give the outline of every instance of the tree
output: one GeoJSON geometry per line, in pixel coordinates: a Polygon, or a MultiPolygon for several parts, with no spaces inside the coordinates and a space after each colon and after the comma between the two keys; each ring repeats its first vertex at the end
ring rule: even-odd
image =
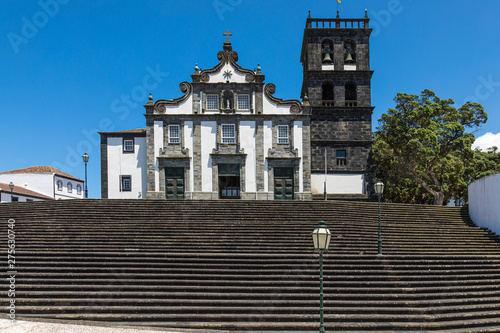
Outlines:
{"type": "Polygon", "coordinates": [[[475,158],[473,171],[471,177],[472,181],[480,179],[500,172],[500,151],[498,151],[498,147],[494,146],[489,148],[486,152],[481,151],[480,149],[476,148],[475,152],[475,158]]]}
{"type": "Polygon", "coordinates": [[[465,191],[470,180],[474,162],[474,153],[470,148],[475,139],[474,133],[466,132],[467,129],[474,131],[488,119],[481,104],[468,102],[458,109],[454,107],[454,101],[450,99],[441,99],[429,90],[425,90],[419,95],[411,95],[399,92],[395,98],[396,107],[383,114],[374,136],[374,167],[379,178],[386,182],[388,191],[386,197],[390,201],[413,203],[431,203],[441,205],[452,197],[459,197],[465,191]]]}

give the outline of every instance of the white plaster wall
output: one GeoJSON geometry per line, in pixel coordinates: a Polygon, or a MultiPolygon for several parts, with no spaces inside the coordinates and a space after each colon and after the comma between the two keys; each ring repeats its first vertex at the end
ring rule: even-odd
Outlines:
{"type": "Polygon", "coordinates": [[[256,147],[256,126],[255,121],[240,121],[240,144],[241,148],[243,148],[246,155],[245,172],[245,180],[246,184],[245,191],[248,192],[256,192],[256,155],[255,151],[256,147]]]}
{"type": "Polygon", "coordinates": [[[55,175],[54,180],[55,198],[56,200],[65,199],[84,199],[84,182],[81,182],[61,176],[55,175]],[[63,183],[63,187],[61,191],[58,190],[57,183],[60,179],[63,183]],[[71,192],[68,192],[68,183],[71,183],[72,187],[71,192]],[[78,194],[77,185],[81,186],[82,190],[80,194],[78,194]]]}
{"type": "Polygon", "coordinates": [[[468,188],[469,206],[469,213],[472,220],[480,227],[489,229],[500,235],[500,173],[480,179],[470,184],[468,188]]]}
{"type": "Polygon", "coordinates": [[[298,155],[301,159],[299,167],[299,192],[302,193],[303,191],[303,162],[304,164],[303,157],[303,122],[301,121],[294,121],[293,131],[294,148],[298,150],[298,155]]]}
{"type": "Polygon", "coordinates": [[[192,108],[193,102],[192,93],[188,98],[187,100],[180,104],[175,106],[166,106],[166,113],[169,114],[176,114],[183,115],[192,114],[192,108]]]}
{"type": "Polygon", "coordinates": [[[188,191],[193,192],[194,190],[194,163],[193,159],[194,147],[193,134],[194,136],[193,125],[193,121],[185,121],[184,124],[184,147],[189,149],[190,159],[189,182],[190,186],[188,190],[188,191]]]}
{"type": "Polygon", "coordinates": [[[212,175],[212,159],[210,155],[212,151],[216,146],[217,134],[217,122],[213,121],[201,121],[201,148],[202,170],[202,192],[213,192],[212,175]]]}
{"type": "Polygon", "coordinates": [[[123,153],[123,137],[108,137],[107,143],[108,155],[108,198],[113,199],[131,199],[144,198],[147,190],[146,169],[147,171],[146,150],[146,137],[136,137],[134,141],[134,153],[123,153]],[[131,175],[132,185],[131,191],[120,191],[120,175],[131,175]]]}
{"type": "MultiPolygon", "coordinates": [[[[19,197],[18,202],[25,202],[29,200],[34,201],[45,201],[42,199],[34,198],[16,194],[14,192],[13,196],[15,197],[19,197]]],[[[11,197],[10,193],[7,193],[4,192],[0,193],[0,203],[6,203],[11,202],[11,197]]]]}
{"type": "Polygon", "coordinates": [[[267,158],[269,149],[273,148],[272,147],[272,121],[264,121],[263,124],[263,131],[264,143],[263,141],[264,151],[265,162],[264,167],[264,191],[267,192],[269,191],[269,181],[268,177],[269,175],[268,166],[268,162],[267,158]]]}
{"type": "Polygon", "coordinates": [[[246,75],[246,74],[237,73],[234,67],[228,63],[226,63],[221,70],[217,73],[213,74],[209,74],[210,79],[208,83],[224,83],[228,80],[223,77],[223,73],[229,70],[232,74],[231,78],[229,80],[230,82],[243,83],[247,83],[245,79],[246,75]]]}
{"type": "Polygon", "coordinates": [[[291,114],[290,110],[290,106],[280,106],[270,101],[264,93],[263,94],[263,114],[291,114]]]}
{"type": "Polygon", "coordinates": [[[154,149],[155,171],[155,191],[158,192],[159,190],[159,164],[158,160],[159,152],[160,149],[164,148],[164,134],[163,121],[154,121],[154,149]]]}
{"type": "MultiPolygon", "coordinates": [[[[326,180],[327,178],[327,193],[334,194],[364,194],[364,174],[328,174],[326,180]]],[[[312,174],[311,180],[312,190],[312,194],[324,194],[324,186],[325,174],[312,174]]]]}
{"type": "Polygon", "coordinates": [[[19,186],[54,198],[54,177],[53,173],[41,173],[35,174],[31,173],[25,174],[15,174],[7,173],[1,174],[0,172],[0,182],[8,184],[11,182],[16,186],[19,186]]]}

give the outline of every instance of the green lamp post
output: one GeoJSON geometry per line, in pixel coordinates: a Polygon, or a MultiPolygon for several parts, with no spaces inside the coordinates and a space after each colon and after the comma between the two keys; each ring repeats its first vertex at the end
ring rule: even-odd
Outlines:
{"type": "Polygon", "coordinates": [[[381,197],[383,193],[384,189],[384,185],[379,179],[374,186],[374,188],[375,192],[378,198],[378,255],[382,255],[382,247],[381,228],[381,216],[380,205],[381,197]]]}
{"type": "Polygon", "coordinates": [[[86,200],[88,197],[87,180],[87,163],[89,159],[89,155],[86,153],[85,152],[83,156],[83,160],[85,164],[85,188],[84,190],[86,200]]]}
{"type": "Polygon", "coordinates": [[[330,230],[326,226],[324,221],[320,221],[318,225],[312,233],[313,242],[315,250],[319,252],[320,276],[320,333],[325,333],[324,321],[323,304],[323,253],[327,252],[329,247],[331,236],[330,230]]]}
{"type": "Polygon", "coordinates": [[[9,184],[9,187],[11,191],[11,202],[13,202],[13,193],[14,185],[11,181],[9,184]]]}

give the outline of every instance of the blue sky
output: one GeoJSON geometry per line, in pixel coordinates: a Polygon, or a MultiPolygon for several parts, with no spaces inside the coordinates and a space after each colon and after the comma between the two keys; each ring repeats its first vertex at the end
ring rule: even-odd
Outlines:
{"type": "MultiPolygon", "coordinates": [[[[75,0],[9,1],[0,2],[0,102],[2,133],[0,167],[2,171],[37,165],[51,165],[78,177],[84,178],[84,167],[81,156],[86,151],[89,155],[89,197],[100,197],[100,154],[98,130],[119,130],[145,127],[144,108],[149,91],[155,99],[180,97],[179,82],[189,81],[196,62],[203,69],[210,68],[218,63],[216,56],[226,38],[221,34],[229,28],[234,51],[239,53],[239,65],[253,69],[259,62],[268,82],[276,83],[276,96],[282,98],[300,98],[302,75],[300,56],[304,25],[309,9],[313,18],[332,17],[336,16],[336,0],[286,1],[236,0],[180,1],[156,0],[132,1],[126,0],[88,1],[75,0]]],[[[467,100],[479,101],[484,107],[490,119],[475,136],[500,133],[500,64],[500,38],[498,20],[500,1],[494,0],[420,0],[343,0],[339,11],[342,18],[362,18],[366,7],[374,29],[371,40],[371,67],[375,71],[372,81],[373,129],[383,112],[394,105],[393,99],[397,92],[417,94],[424,89],[432,89],[440,98],[451,98],[460,106],[467,100]]],[[[500,134],[487,136],[500,142],[500,134]]]]}

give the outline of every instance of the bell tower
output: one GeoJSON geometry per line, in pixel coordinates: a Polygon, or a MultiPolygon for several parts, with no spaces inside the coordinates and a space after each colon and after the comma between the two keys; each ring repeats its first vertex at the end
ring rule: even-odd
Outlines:
{"type": "Polygon", "coordinates": [[[326,188],[327,198],[359,199],[368,198],[372,190],[373,177],[372,172],[372,145],[371,116],[374,108],[371,104],[371,79],[373,72],[370,68],[369,53],[369,38],[372,31],[369,27],[369,19],[366,11],[363,19],[341,19],[338,11],[335,19],[316,19],[308,16],[304,33],[301,56],[303,67],[303,80],[301,98],[308,99],[311,106],[311,177],[313,198],[322,199],[326,188]]]}

